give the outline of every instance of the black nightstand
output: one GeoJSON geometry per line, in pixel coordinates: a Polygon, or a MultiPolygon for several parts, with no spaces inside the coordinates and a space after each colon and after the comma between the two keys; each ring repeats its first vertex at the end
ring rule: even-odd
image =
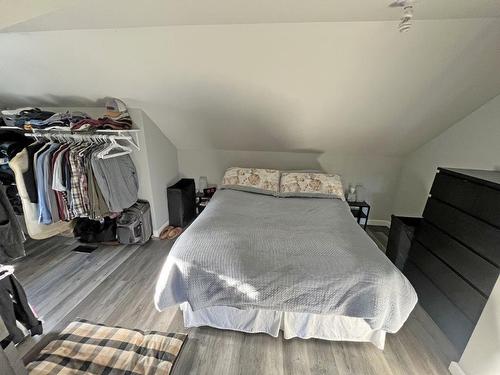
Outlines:
{"type": "Polygon", "coordinates": [[[356,219],[359,225],[360,225],[366,230],[367,225],[371,206],[366,202],[364,201],[360,202],[348,202],[349,206],[350,206],[351,212],[356,219]]]}
{"type": "Polygon", "coordinates": [[[199,215],[204,209],[212,197],[213,193],[210,195],[208,195],[202,192],[197,192],[196,195],[196,214],[199,215]]]}

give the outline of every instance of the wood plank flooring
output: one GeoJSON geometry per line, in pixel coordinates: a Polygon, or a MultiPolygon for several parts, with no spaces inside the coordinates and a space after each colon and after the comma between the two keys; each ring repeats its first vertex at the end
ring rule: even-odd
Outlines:
{"type": "MultiPolygon", "coordinates": [[[[433,375],[448,374],[447,367],[454,354],[448,351],[446,340],[424,311],[418,306],[402,329],[396,335],[387,335],[385,351],[381,351],[368,343],[327,342],[329,341],[273,338],[264,334],[247,334],[204,327],[186,330],[183,326],[182,315],[179,309],[175,307],[159,313],[153,305],[153,294],[157,276],[173,242],[153,240],[143,246],[103,246],[89,254],[70,251],[77,245],[74,239],[56,237],[45,241],[29,241],[26,246],[28,255],[15,264],[16,274],[25,288],[31,303],[44,321],[45,335],[41,338],[30,338],[17,347],[28,362],[55,334],[76,317],[85,318],[96,322],[133,328],[169,331],[189,332],[189,337],[172,373],[176,375],[193,374],[298,374],[336,374],[433,375]]],[[[369,234],[383,250],[387,236],[385,227],[370,227],[369,234]]]]}

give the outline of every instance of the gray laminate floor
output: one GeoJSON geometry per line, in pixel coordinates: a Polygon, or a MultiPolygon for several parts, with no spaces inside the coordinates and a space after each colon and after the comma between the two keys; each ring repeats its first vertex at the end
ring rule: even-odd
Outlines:
{"type": "MultiPolygon", "coordinates": [[[[153,307],[153,292],[158,273],[171,246],[171,242],[154,240],[143,246],[104,246],[89,254],[72,252],[76,244],[74,239],[57,237],[42,241],[28,241],[27,246],[28,255],[16,264],[16,274],[24,286],[32,304],[44,321],[46,335],[36,339],[30,338],[18,347],[27,361],[58,331],[77,316],[97,322],[134,328],[185,332],[180,311],[176,307],[160,313],[153,307]]],[[[196,374],[348,374],[421,375],[448,374],[447,365],[456,356],[449,348],[449,344],[423,310],[418,305],[404,327],[396,335],[388,335],[385,350],[381,351],[371,344],[363,343],[329,342],[320,340],[310,340],[273,338],[264,334],[249,334],[205,328],[190,329],[188,340],[174,368],[173,375],[196,374]]],[[[372,227],[368,232],[382,249],[387,238],[386,228],[372,227]]]]}

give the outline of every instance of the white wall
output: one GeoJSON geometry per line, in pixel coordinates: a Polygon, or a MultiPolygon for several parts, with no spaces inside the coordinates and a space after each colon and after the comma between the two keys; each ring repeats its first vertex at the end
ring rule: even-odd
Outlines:
{"type": "Polygon", "coordinates": [[[448,129],[444,132],[409,155],[404,162],[400,177],[394,208],[395,212],[402,215],[421,215],[438,166],[475,169],[500,169],[500,95],[499,95],[448,129]]]}
{"type": "Polygon", "coordinates": [[[197,183],[200,175],[207,176],[210,184],[219,184],[226,169],[232,166],[273,168],[280,169],[318,169],[342,175],[346,189],[349,184],[362,184],[365,188],[368,202],[372,203],[372,211],[370,216],[371,220],[388,220],[390,215],[390,209],[395,191],[398,176],[401,165],[401,158],[396,157],[370,156],[355,156],[347,154],[330,152],[322,153],[315,153],[247,151],[210,150],[178,149],[179,171],[183,177],[194,177],[197,183]]]}
{"type": "MultiPolygon", "coordinates": [[[[500,374],[500,278],[494,288],[469,341],[458,363],[461,370],[465,375],[496,375],[500,374]]],[[[456,370],[456,364],[452,363],[449,370],[455,375],[461,375],[460,371],[456,370]]]]}
{"type": "MultiPolygon", "coordinates": [[[[129,112],[134,124],[134,127],[143,130],[137,136],[139,145],[142,149],[140,151],[134,150],[131,157],[136,167],[139,184],[138,196],[140,199],[144,199],[148,201],[153,205],[153,197],[151,181],[150,172],[147,156],[145,135],[142,114],[142,110],[138,109],[129,109],[129,112]]],[[[87,112],[93,117],[98,117],[103,115],[101,114],[96,114],[87,112]]],[[[152,218],[154,218],[153,211],[152,207],[152,218]]]]}
{"type": "MultiPolygon", "coordinates": [[[[168,224],[168,208],[166,192],[166,187],[178,178],[178,172],[177,149],[167,137],[149,117],[149,116],[140,109],[129,108],[129,112],[136,128],[143,130],[138,134],[139,138],[140,151],[134,151],[131,155],[133,161],[136,167],[139,180],[139,186],[138,197],[148,201],[151,206],[151,210],[153,229],[153,235],[158,236],[162,228],[168,224]]],[[[103,115],[100,113],[93,113],[86,111],[93,116],[98,116],[103,115]]]]}
{"type": "Polygon", "coordinates": [[[152,212],[154,233],[157,237],[161,229],[168,224],[168,209],[166,188],[178,179],[178,168],[177,149],[165,135],[149,117],[147,114],[141,111],[144,133],[147,162],[147,167],[149,171],[149,177],[152,201],[152,212]]]}

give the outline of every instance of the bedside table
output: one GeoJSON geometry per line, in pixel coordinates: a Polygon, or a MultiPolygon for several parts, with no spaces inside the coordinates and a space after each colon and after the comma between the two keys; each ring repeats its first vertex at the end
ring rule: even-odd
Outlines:
{"type": "Polygon", "coordinates": [[[350,206],[351,212],[356,219],[359,225],[360,225],[366,230],[367,225],[370,211],[371,207],[370,206],[367,202],[363,201],[361,202],[348,202],[349,206],[350,206]]]}
{"type": "Polygon", "coordinates": [[[195,200],[196,208],[196,214],[199,215],[204,209],[212,197],[213,192],[212,195],[208,195],[202,192],[198,192],[197,191],[195,200]]]}

